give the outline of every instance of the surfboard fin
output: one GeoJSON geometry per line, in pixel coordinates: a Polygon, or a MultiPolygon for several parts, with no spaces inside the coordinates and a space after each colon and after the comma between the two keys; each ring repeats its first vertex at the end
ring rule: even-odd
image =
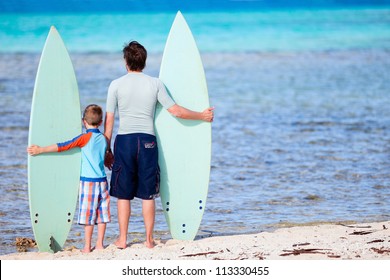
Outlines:
{"type": "Polygon", "coordinates": [[[49,245],[51,250],[55,253],[62,250],[61,246],[58,243],[52,235],[50,238],[50,243],[49,245]]]}

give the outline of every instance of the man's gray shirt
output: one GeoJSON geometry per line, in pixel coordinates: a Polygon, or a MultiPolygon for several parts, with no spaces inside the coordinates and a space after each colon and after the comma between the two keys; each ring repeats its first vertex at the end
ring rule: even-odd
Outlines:
{"type": "Polygon", "coordinates": [[[132,72],[112,81],[109,87],[108,92],[106,108],[106,112],[111,113],[115,113],[118,109],[119,119],[119,127],[118,134],[143,133],[155,135],[154,128],[154,115],[157,102],[159,102],[166,110],[175,104],[175,103],[168,94],[162,81],[157,78],[152,77],[140,72],[132,72]]]}

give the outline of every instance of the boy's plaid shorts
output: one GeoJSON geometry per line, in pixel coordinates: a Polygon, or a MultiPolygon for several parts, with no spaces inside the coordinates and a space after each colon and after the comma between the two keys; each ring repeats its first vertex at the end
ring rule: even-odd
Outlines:
{"type": "Polygon", "coordinates": [[[84,225],[93,225],[101,223],[106,223],[110,222],[110,199],[107,181],[105,180],[89,181],[80,180],[79,201],[79,208],[78,223],[84,225]]]}

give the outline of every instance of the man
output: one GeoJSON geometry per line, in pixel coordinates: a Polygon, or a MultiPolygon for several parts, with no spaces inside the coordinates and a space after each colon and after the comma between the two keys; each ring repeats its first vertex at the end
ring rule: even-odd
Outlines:
{"type": "Polygon", "coordinates": [[[119,237],[115,243],[118,248],[126,248],[128,227],[131,210],[131,200],[135,197],[142,199],[142,211],[144,220],[146,235],[145,245],[149,248],[154,248],[153,232],[155,219],[155,198],[159,196],[159,179],[158,150],[154,127],[154,117],[157,101],[175,117],[185,119],[202,120],[208,122],[213,122],[213,108],[207,108],[202,112],[195,112],[176,104],[167,93],[164,85],[159,79],[147,75],[142,72],[146,64],[147,52],[145,48],[135,40],[124,47],[123,52],[127,70],[127,74],[111,82],[108,91],[104,132],[110,147],[116,110],[118,111],[120,123],[118,133],[115,140],[114,157],[109,149],[106,158],[106,166],[112,170],[110,195],[117,198],[119,237]]]}

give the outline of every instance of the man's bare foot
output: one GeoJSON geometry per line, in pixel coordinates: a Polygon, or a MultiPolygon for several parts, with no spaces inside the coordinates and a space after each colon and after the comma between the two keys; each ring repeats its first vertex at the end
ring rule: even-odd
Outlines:
{"type": "Polygon", "coordinates": [[[119,249],[125,249],[127,246],[126,241],[124,242],[120,242],[122,241],[118,240],[113,244],[119,249]]]}
{"type": "Polygon", "coordinates": [[[85,247],[81,250],[79,251],[82,253],[90,253],[92,251],[90,247],[85,247]]]}
{"type": "Polygon", "coordinates": [[[105,249],[104,245],[102,246],[98,245],[100,246],[96,245],[95,250],[104,250],[105,249]]]}
{"type": "Polygon", "coordinates": [[[147,248],[151,249],[155,247],[156,246],[156,242],[155,244],[154,240],[150,241],[152,242],[145,241],[144,244],[147,248]]]}

